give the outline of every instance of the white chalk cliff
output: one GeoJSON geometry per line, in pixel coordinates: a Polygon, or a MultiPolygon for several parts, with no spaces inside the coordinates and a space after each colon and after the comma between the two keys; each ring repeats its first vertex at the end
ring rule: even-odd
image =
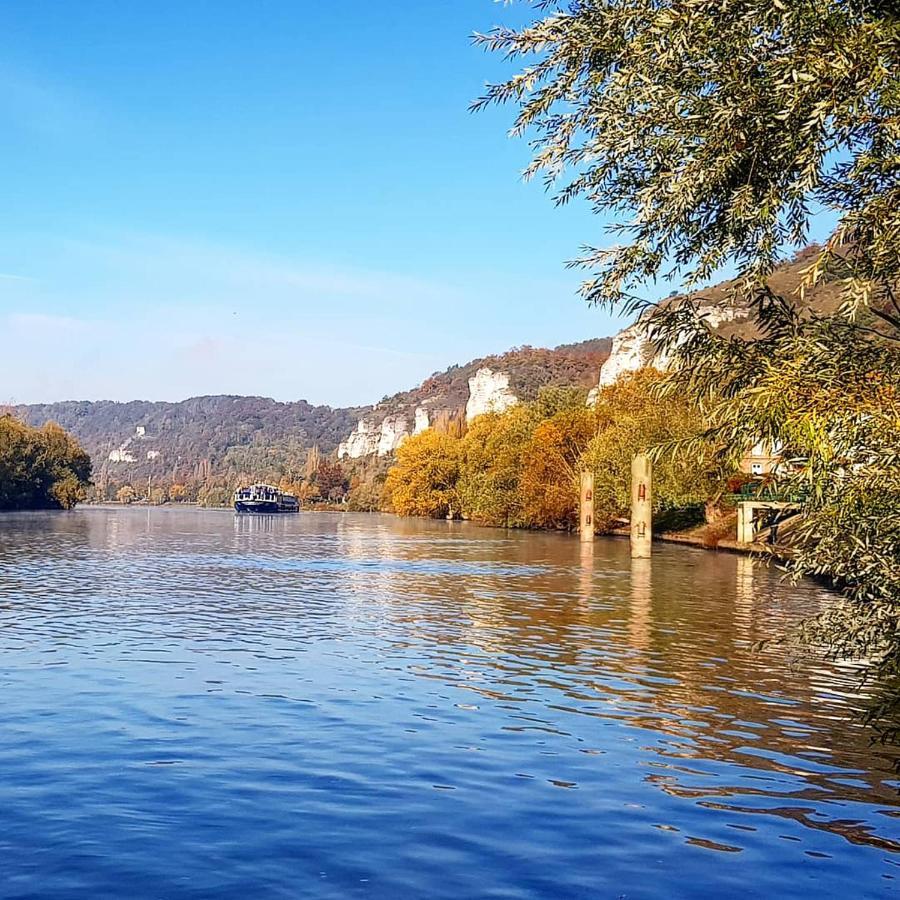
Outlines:
{"type": "Polygon", "coordinates": [[[614,337],[610,355],[601,367],[598,383],[598,388],[613,384],[622,374],[635,371],[652,364],[657,368],[664,367],[665,362],[656,351],[653,345],[647,337],[641,323],[636,324],[622,330],[614,337]]]}
{"type": "Polygon", "coordinates": [[[401,415],[388,415],[380,422],[369,419],[360,419],[356,430],[338,446],[338,458],[356,459],[371,455],[384,456],[394,451],[409,435],[407,419],[401,415]]]}
{"type": "Polygon", "coordinates": [[[356,429],[349,435],[347,439],[339,444],[338,453],[339,460],[345,457],[355,459],[376,453],[380,437],[380,425],[365,419],[360,419],[356,429]]]}
{"type": "Polygon", "coordinates": [[[418,406],[415,411],[415,421],[413,434],[417,435],[426,430],[430,427],[430,420],[429,411],[423,406],[418,406]]]}
{"type": "Polygon", "coordinates": [[[469,390],[469,397],[466,407],[466,421],[468,422],[480,415],[490,412],[501,412],[518,403],[518,399],[509,387],[509,376],[502,372],[496,372],[489,368],[481,368],[468,380],[469,390]]]}
{"type": "MultiPolygon", "coordinates": [[[[640,321],[619,332],[613,339],[610,355],[601,367],[597,387],[590,392],[587,404],[592,405],[601,389],[614,383],[624,374],[649,366],[664,372],[670,362],[670,355],[664,351],[658,351],[647,335],[645,324],[640,321]]],[[[714,329],[725,323],[746,316],[746,310],[736,307],[714,306],[703,306],[699,310],[708,326],[714,329]]]]}
{"type": "Polygon", "coordinates": [[[401,415],[389,415],[382,422],[377,452],[378,456],[384,456],[396,450],[409,436],[408,423],[406,417],[401,415]]]}
{"type": "MultiPolygon", "coordinates": [[[[430,409],[428,404],[436,402],[436,398],[429,398],[422,401],[415,409],[413,415],[413,426],[410,432],[409,414],[402,411],[379,416],[377,407],[368,417],[360,419],[355,430],[338,446],[338,459],[358,459],[374,455],[385,456],[394,452],[411,434],[418,435],[430,427],[443,416],[453,416],[453,407],[430,409]]],[[[466,406],[466,421],[488,412],[501,412],[518,403],[518,399],[509,386],[509,375],[486,367],[478,370],[468,381],[469,395],[466,406]]]]}

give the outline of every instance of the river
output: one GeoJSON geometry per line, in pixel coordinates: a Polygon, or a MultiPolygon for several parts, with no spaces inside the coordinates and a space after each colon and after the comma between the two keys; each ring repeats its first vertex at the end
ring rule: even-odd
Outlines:
{"type": "Polygon", "coordinates": [[[630,562],[627,541],[605,538],[585,547],[569,536],[482,529],[465,524],[328,513],[256,518],[196,509],[83,508],[71,513],[5,514],[0,527],[0,898],[527,898],[884,897],[900,895],[900,804],[891,757],[852,716],[859,703],[853,669],[793,657],[783,646],[754,647],[830,601],[817,584],[790,585],[758,561],[678,546],[656,546],[652,561],[630,562]]]}

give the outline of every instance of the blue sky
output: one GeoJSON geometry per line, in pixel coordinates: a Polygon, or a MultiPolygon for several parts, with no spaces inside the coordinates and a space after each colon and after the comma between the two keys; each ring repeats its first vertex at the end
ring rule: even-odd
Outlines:
{"type": "Polygon", "coordinates": [[[578,275],[563,266],[584,243],[603,243],[601,223],[582,205],[556,210],[540,185],[521,182],[528,146],[506,136],[513,109],[470,115],[468,104],[508,69],[470,43],[471,32],[522,20],[528,9],[481,0],[346,0],[340,4],[292,0],[156,2],[6,0],[0,7],[0,165],[4,213],[0,221],[0,316],[5,346],[0,361],[0,402],[39,402],[66,399],[178,399],[205,393],[256,394],[337,405],[370,403],[449,365],[525,343],[544,346],[614,333],[623,324],[577,298],[578,275]]]}

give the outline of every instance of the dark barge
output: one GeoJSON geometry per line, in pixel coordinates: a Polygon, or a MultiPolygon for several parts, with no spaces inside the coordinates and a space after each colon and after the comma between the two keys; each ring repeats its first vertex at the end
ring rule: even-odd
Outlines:
{"type": "Polygon", "coordinates": [[[237,489],[233,496],[233,503],[235,511],[239,513],[256,513],[267,514],[299,512],[299,500],[293,495],[282,491],[271,485],[261,483],[237,489]]]}

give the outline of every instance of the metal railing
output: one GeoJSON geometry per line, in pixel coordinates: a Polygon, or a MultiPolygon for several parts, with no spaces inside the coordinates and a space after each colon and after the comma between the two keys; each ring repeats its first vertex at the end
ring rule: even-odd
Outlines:
{"type": "Polygon", "coordinates": [[[729,495],[733,502],[746,502],[751,501],[760,502],[803,503],[808,497],[808,492],[802,488],[795,486],[790,486],[776,482],[760,480],[746,483],[742,486],[738,492],[729,495]]]}

